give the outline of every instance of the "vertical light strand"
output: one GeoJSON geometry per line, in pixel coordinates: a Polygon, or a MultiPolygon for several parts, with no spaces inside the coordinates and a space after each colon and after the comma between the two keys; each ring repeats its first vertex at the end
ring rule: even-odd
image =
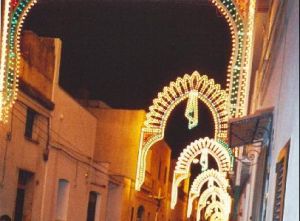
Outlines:
{"type": "Polygon", "coordinates": [[[243,73],[241,78],[240,89],[239,106],[239,110],[238,115],[241,116],[245,115],[247,110],[247,104],[246,100],[248,100],[248,94],[250,79],[251,72],[252,70],[251,66],[252,64],[253,48],[254,22],[255,18],[255,14],[256,0],[250,0],[249,8],[248,12],[247,33],[247,39],[245,51],[245,65],[243,69],[243,73]]]}
{"type": "Polygon", "coordinates": [[[231,116],[236,116],[238,112],[239,90],[241,82],[240,80],[242,73],[244,65],[243,55],[243,51],[245,50],[246,45],[243,43],[245,38],[244,27],[244,23],[238,8],[232,0],[211,0],[214,5],[218,8],[219,12],[223,14],[227,21],[229,25],[230,30],[232,39],[232,51],[231,56],[227,70],[227,81],[226,90],[230,96],[230,103],[229,112],[231,116]]]}
{"type": "Polygon", "coordinates": [[[201,155],[200,159],[201,171],[203,172],[207,170],[208,168],[208,149],[206,148],[204,148],[201,155]]]}
{"type": "Polygon", "coordinates": [[[198,91],[193,90],[189,92],[189,94],[187,104],[185,112],[185,117],[189,120],[188,124],[188,128],[191,129],[192,129],[198,125],[198,91]]]}
{"type": "Polygon", "coordinates": [[[1,54],[0,73],[0,121],[3,121],[4,119],[4,113],[3,109],[5,105],[4,94],[4,88],[6,85],[4,84],[5,78],[5,73],[7,50],[8,33],[9,17],[10,6],[10,2],[9,0],[5,0],[4,8],[3,25],[2,37],[1,48],[1,54]]]}
{"type": "Polygon", "coordinates": [[[7,122],[7,117],[17,97],[20,59],[21,55],[20,50],[20,37],[24,20],[33,5],[37,3],[37,0],[14,0],[10,1],[6,1],[5,10],[9,9],[8,13],[5,13],[6,18],[5,19],[6,23],[4,28],[6,28],[3,32],[4,39],[2,39],[5,43],[2,49],[1,60],[0,79],[2,84],[0,102],[1,100],[0,119],[1,122],[7,122]]]}

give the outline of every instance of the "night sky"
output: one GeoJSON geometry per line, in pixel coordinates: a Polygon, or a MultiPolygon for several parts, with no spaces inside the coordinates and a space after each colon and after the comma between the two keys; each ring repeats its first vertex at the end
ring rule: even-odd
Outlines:
{"type": "MultiPolygon", "coordinates": [[[[208,3],[145,2],[127,2],[123,1],[101,2],[89,2],[85,0],[81,2],[72,2],[64,3],[57,1],[47,3],[47,0],[42,0],[32,9],[25,23],[25,29],[33,31],[41,36],[58,37],[63,40],[62,57],[60,72],[60,85],[73,96],[78,98],[82,97],[82,92],[89,91],[89,98],[102,100],[114,108],[139,109],[147,109],[162,88],[178,77],[196,70],[213,78],[225,89],[226,71],[231,51],[230,46],[231,42],[228,25],[224,18],[217,12],[215,7],[208,3]]],[[[207,108],[201,103],[199,109],[199,126],[192,130],[187,130],[187,121],[184,116],[185,102],[178,106],[170,117],[166,130],[166,140],[173,149],[173,157],[177,157],[183,148],[193,140],[206,136],[213,137],[213,122],[211,114],[207,108]]]]}

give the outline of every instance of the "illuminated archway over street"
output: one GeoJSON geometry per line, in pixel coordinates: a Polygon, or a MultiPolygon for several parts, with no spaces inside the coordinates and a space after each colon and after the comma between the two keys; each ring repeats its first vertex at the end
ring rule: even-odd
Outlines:
{"type": "MultiPolygon", "coordinates": [[[[196,71],[191,75],[186,75],[182,78],[179,77],[175,82],[171,82],[168,87],[164,87],[163,91],[158,93],[158,97],[153,100],[153,104],[149,109],[149,113],[147,113],[145,123],[142,129],[139,151],[138,163],[137,167],[136,190],[139,190],[144,181],[146,164],[146,157],[149,150],[154,143],[164,138],[164,133],[168,118],[175,107],[181,102],[190,98],[190,94],[197,94],[196,99],[200,99],[210,110],[213,116],[215,128],[215,139],[222,141],[226,140],[227,133],[228,111],[228,96],[226,92],[220,88],[220,85],[215,83],[213,79],[208,79],[207,75],[201,75],[196,71]]],[[[189,108],[188,104],[187,108],[189,108]]]]}

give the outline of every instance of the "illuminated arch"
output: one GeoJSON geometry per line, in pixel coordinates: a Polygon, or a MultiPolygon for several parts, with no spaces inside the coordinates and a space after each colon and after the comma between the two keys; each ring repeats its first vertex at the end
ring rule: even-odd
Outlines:
{"type": "Polygon", "coordinates": [[[142,129],[139,151],[137,173],[136,186],[136,190],[139,190],[144,181],[146,164],[146,158],[148,150],[150,149],[152,145],[160,140],[164,138],[164,132],[168,118],[174,108],[182,101],[189,98],[190,93],[196,94],[198,98],[209,108],[212,113],[215,126],[215,139],[224,140],[227,135],[228,111],[227,112],[228,104],[228,97],[226,92],[220,89],[220,85],[215,83],[213,79],[208,79],[206,75],[201,76],[196,70],[192,75],[186,75],[182,78],[177,78],[175,82],[171,82],[168,87],[164,87],[163,92],[158,92],[158,97],[153,100],[153,104],[149,109],[149,113],[147,113],[145,123],[142,129]]]}
{"type": "MultiPolygon", "coordinates": [[[[251,64],[254,16],[256,0],[250,0],[250,4],[245,9],[245,5],[236,2],[232,0],[210,0],[224,16],[228,23],[231,32],[232,40],[232,54],[229,62],[227,80],[228,81],[227,88],[230,95],[230,113],[234,116],[237,112],[240,116],[243,112],[243,106],[245,99],[246,84],[249,80],[248,73],[251,64]],[[244,19],[248,22],[246,23],[242,20],[244,19]]],[[[17,95],[20,52],[20,34],[23,22],[32,6],[37,3],[37,0],[4,0],[3,30],[2,34],[1,51],[0,78],[0,121],[6,121],[7,116],[12,105],[17,95]]]]}
{"type": "Polygon", "coordinates": [[[215,213],[213,213],[209,220],[210,221],[228,221],[223,218],[223,214],[219,212],[215,213]]]}
{"type": "MultiPolygon", "coordinates": [[[[215,213],[220,214],[221,216],[221,218],[226,217],[228,217],[230,212],[231,211],[226,211],[224,210],[225,206],[219,201],[214,201],[212,202],[206,207],[205,212],[205,216],[204,216],[206,220],[210,217],[212,218],[215,213]],[[215,211],[218,210],[217,212],[215,211]]],[[[221,220],[223,220],[222,218],[221,220]]]]}
{"type": "Polygon", "coordinates": [[[171,203],[171,208],[173,209],[177,203],[178,187],[183,180],[189,178],[190,174],[190,168],[193,161],[197,156],[201,154],[203,150],[207,150],[207,151],[215,160],[218,166],[219,172],[224,174],[231,170],[232,160],[232,154],[230,148],[226,149],[222,144],[212,139],[205,137],[200,139],[193,142],[184,149],[180,155],[176,164],[173,176],[172,188],[171,203]]]}
{"type": "Polygon", "coordinates": [[[190,217],[192,210],[194,200],[200,196],[200,192],[202,188],[205,183],[212,182],[225,191],[227,191],[228,186],[229,188],[229,183],[228,179],[226,179],[224,175],[216,170],[211,169],[204,172],[197,176],[193,182],[189,193],[188,206],[187,213],[187,217],[190,217]]]}
{"type": "MultiPolygon", "coordinates": [[[[226,213],[222,214],[224,219],[224,221],[228,221],[230,210],[231,212],[231,205],[232,201],[230,196],[227,192],[220,188],[215,186],[205,190],[200,196],[198,203],[197,214],[197,220],[199,221],[202,209],[206,208],[209,204],[209,202],[208,204],[210,198],[214,198],[218,197],[221,204],[224,205],[223,208],[226,213]],[[228,216],[223,216],[226,215],[228,216]]],[[[211,202],[218,201],[216,200],[211,200],[211,202]]]]}
{"type": "Polygon", "coordinates": [[[19,65],[20,61],[20,36],[22,29],[23,23],[28,13],[32,7],[37,1],[35,0],[4,0],[5,4],[4,5],[3,28],[3,33],[1,45],[0,81],[0,121],[6,122],[8,114],[17,96],[18,86],[19,65]]]}
{"type": "Polygon", "coordinates": [[[149,107],[149,112],[147,113],[144,128],[155,130],[159,130],[162,136],[164,136],[164,131],[168,118],[172,111],[179,103],[188,98],[191,92],[195,93],[202,102],[207,105],[212,113],[215,126],[215,138],[223,140],[227,137],[227,130],[228,114],[227,110],[228,106],[228,98],[227,93],[223,90],[221,90],[220,85],[215,83],[213,79],[209,79],[206,75],[201,75],[196,71],[191,75],[185,74],[183,78],[178,77],[175,82],[171,82],[168,87],[164,87],[162,92],[158,92],[158,97],[153,100],[153,105],[149,107]]]}

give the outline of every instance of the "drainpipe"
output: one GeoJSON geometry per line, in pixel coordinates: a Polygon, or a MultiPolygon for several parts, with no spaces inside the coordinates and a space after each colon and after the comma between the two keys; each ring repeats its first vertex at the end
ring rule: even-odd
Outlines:
{"type": "Polygon", "coordinates": [[[44,165],[45,165],[43,180],[42,192],[41,209],[41,219],[39,220],[45,220],[44,214],[45,206],[45,199],[47,182],[48,170],[48,163],[47,163],[49,155],[50,139],[50,131],[51,125],[50,127],[51,120],[50,122],[50,117],[47,117],[47,123],[48,121],[47,128],[47,139],[46,146],[43,153],[43,159],[45,163],[44,165]]]}

